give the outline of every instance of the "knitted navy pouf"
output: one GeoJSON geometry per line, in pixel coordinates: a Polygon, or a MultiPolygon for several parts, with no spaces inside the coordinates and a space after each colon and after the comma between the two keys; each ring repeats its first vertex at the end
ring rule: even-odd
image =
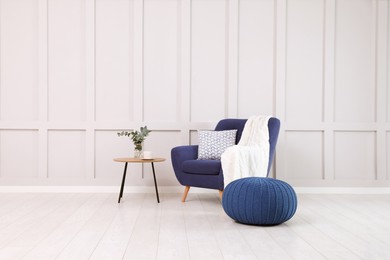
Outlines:
{"type": "Polygon", "coordinates": [[[257,225],[276,225],[284,222],[290,219],[295,214],[297,207],[297,198],[293,189],[290,185],[283,181],[270,178],[253,177],[249,177],[236,180],[227,185],[223,193],[222,204],[224,210],[229,217],[241,223],[257,225]]]}

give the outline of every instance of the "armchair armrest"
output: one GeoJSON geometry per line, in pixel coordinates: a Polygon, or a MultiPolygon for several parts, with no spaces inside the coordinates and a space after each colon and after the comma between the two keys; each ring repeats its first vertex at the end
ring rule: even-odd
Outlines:
{"type": "Polygon", "coordinates": [[[198,145],[185,145],[187,146],[182,146],[174,147],[171,151],[171,157],[172,165],[174,169],[175,173],[176,173],[181,170],[181,166],[184,161],[189,160],[196,160],[198,155],[198,145]]]}
{"type": "MultiPolygon", "coordinates": [[[[180,146],[176,147],[171,150],[171,160],[175,175],[180,184],[185,186],[200,187],[206,188],[223,190],[224,186],[222,168],[219,172],[219,174],[206,175],[202,174],[189,174],[183,171],[183,162],[190,160],[196,160],[198,156],[198,145],[189,145],[187,146],[180,146]]],[[[209,163],[211,162],[203,159],[203,163],[209,163]]],[[[219,160],[218,162],[220,167],[219,160]]]]}
{"type": "Polygon", "coordinates": [[[175,147],[171,150],[171,155],[172,161],[182,162],[186,160],[193,160],[197,159],[198,155],[198,145],[189,145],[185,146],[181,146],[175,147]]]}

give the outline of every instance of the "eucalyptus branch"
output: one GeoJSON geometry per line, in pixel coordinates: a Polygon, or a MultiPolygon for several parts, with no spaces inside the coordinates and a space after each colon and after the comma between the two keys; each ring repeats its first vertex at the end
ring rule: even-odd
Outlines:
{"type": "Polygon", "coordinates": [[[138,150],[142,150],[142,142],[144,141],[151,131],[147,129],[147,126],[143,127],[140,127],[140,129],[139,131],[137,130],[129,132],[130,131],[122,131],[117,133],[118,137],[123,136],[130,137],[135,146],[135,149],[138,150]]]}

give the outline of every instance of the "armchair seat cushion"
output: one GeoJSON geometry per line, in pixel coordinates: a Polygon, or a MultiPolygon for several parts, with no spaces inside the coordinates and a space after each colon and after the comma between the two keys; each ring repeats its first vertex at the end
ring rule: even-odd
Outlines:
{"type": "Polygon", "coordinates": [[[221,161],[219,160],[187,160],[182,163],[182,171],[189,174],[206,175],[217,175],[220,173],[221,167],[221,161]]]}

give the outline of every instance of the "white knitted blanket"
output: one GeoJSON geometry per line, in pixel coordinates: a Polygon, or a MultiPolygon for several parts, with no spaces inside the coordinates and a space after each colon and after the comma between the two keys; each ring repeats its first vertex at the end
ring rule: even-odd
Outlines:
{"type": "Polygon", "coordinates": [[[267,173],[269,157],[269,141],[268,122],[271,116],[252,116],[247,120],[240,140],[238,144],[230,147],[222,154],[221,161],[224,177],[224,181],[225,187],[232,181],[240,178],[256,176],[257,177],[266,177],[267,173]]]}

